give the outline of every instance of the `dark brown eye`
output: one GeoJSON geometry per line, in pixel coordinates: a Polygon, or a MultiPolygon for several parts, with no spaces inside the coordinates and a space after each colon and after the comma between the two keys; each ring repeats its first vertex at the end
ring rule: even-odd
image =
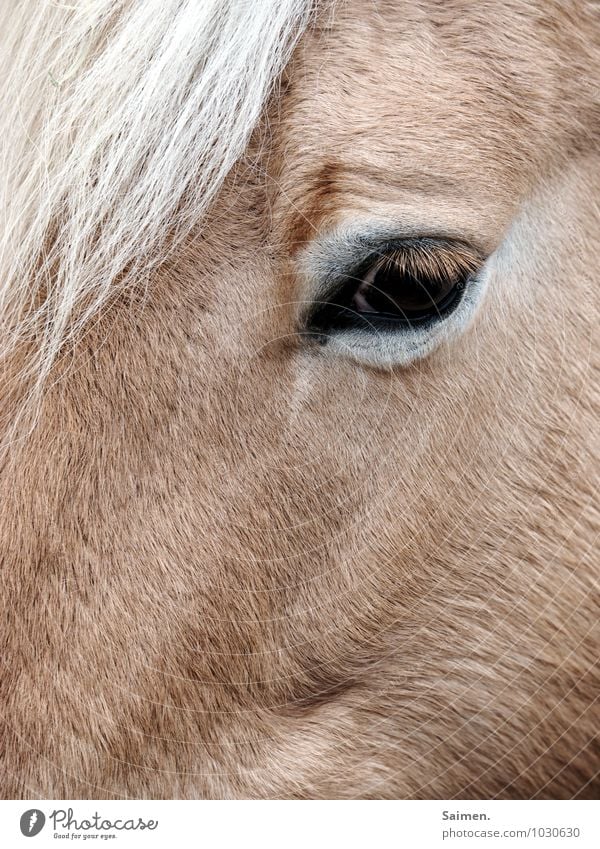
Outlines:
{"type": "Polygon", "coordinates": [[[385,316],[398,321],[419,321],[440,315],[460,296],[464,282],[461,276],[450,276],[442,271],[429,271],[419,273],[419,269],[407,268],[403,258],[387,257],[374,267],[356,289],[351,305],[359,314],[385,316]]]}
{"type": "Polygon", "coordinates": [[[469,280],[480,264],[478,257],[463,244],[441,239],[426,238],[410,240],[387,246],[368,258],[353,274],[348,276],[328,302],[319,305],[312,316],[311,329],[329,333],[336,330],[353,328],[389,330],[413,325],[421,327],[443,319],[459,304],[469,280]]]}

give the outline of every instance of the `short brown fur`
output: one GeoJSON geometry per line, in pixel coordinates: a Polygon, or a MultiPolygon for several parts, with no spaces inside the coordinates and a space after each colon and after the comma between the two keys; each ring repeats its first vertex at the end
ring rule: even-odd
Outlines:
{"type": "Polygon", "coordinates": [[[26,449],[3,468],[0,498],[3,599],[1,709],[2,794],[6,797],[367,797],[587,797],[598,793],[598,594],[593,544],[598,532],[598,279],[600,182],[598,7],[584,2],[348,2],[306,34],[287,73],[290,85],[266,115],[259,152],[240,165],[213,208],[212,225],[164,268],[141,305],[122,296],[61,361],[26,449]],[[404,370],[376,371],[312,348],[296,335],[299,249],[335,225],[371,217],[426,231],[433,227],[481,247],[494,261],[490,291],[475,324],[465,336],[404,370]]]}

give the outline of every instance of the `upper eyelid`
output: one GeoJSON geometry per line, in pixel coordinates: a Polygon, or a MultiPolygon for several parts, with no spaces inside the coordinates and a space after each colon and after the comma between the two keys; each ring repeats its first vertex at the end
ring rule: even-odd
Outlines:
{"type": "Polygon", "coordinates": [[[468,253],[475,265],[482,265],[485,260],[485,253],[480,246],[460,235],[446,232],[411,232],[399,233],[397,228],[369,232],[357,231],[338,231],[316,240],[304,251],[299,263],[301,274],[304,279],[303,299],[310,301],[314,299],[325,300],[333,294],[341,281],[350,279],[361,280],[360,272],[373,261],[400,247],[413,248],[427,246],[434,252],[436,246],[443,247],[447,250],[450,246],[455,245],[468,253]]]}

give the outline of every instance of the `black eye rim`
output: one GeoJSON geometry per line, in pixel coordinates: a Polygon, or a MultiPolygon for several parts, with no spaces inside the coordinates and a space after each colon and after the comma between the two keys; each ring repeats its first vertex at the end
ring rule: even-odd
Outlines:
{"type": "Polygon", "coordinates": [[[364,258],[345,273],[340,272],[329,282],[327,287],[331,294],[326,299],[313,303],[304,325],[309,332],[321,337],[345,330],[395,331],[415,329],[425,329],[440,322],[450,316],[459,306],[470,281],[474,278],[484,261],[481,252],[463,240],[433,236],[422,236],[392,240],[387,240],[368,252],[364,258]],[[431,307],[405,315],[400,312],[374,311],[359,311],[350,304],[355,294],[369,272],[389,256],[400,251],[406,252],[417,251],[435,256],[441,250],[456,251],[469,258],[450,291],[431,307]]]}

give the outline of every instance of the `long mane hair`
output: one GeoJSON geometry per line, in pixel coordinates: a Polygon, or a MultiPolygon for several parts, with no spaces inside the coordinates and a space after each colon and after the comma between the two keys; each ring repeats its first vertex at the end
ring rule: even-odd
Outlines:
{"type": "Polygon", "coordinates": [[[65,342],[76,336],[114,291],[144,284],[171,247],[198,225],[228,172],[246,147],[273,86],[310,18],[312,0],[202,0],[80,0],[72,4],[25,2],[0,8],[0,72],[5,83],[0,98],[1,145],[0,318],[0,362],[4,367],[20,351],[12,377],[27,386],[28,402],[36,400],[65,342]]]}

